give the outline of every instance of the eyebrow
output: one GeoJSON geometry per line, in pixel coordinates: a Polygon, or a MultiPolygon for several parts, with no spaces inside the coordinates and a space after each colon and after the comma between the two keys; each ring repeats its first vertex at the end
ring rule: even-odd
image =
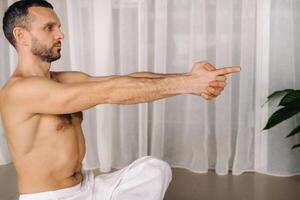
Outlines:
{"type": "Polygon", "coordinates": [[[45,24],[44,23],[43,28],[44,28],[48,26],[58,25],[59,29],[61,27],[61,23],[53,22],[49,22],[45,24]]]}

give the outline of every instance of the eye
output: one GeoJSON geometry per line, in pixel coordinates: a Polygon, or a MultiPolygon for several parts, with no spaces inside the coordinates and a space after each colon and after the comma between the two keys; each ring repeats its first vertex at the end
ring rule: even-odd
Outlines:
{"type": "Polygon", "coordinates": [[[53,27],[50,25],[49,24],[46,28],[47,31],[52,31],[53,27]]]}

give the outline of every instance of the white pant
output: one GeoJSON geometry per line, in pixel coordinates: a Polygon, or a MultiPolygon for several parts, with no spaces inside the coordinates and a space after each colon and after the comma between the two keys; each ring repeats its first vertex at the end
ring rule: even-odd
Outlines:
{"type": "Polygon", "coordinates": [[[72,187],[53,191],[30,194],[20,195],[19,200],[162,200],[172,178],[172,174],[170,166],[165,162],[150,156],[145,156],[135,161],[128,166],[112,173],[95,176],[93,175],[92,171],[85,171],[83,181],[79,184],[72,187]]]}

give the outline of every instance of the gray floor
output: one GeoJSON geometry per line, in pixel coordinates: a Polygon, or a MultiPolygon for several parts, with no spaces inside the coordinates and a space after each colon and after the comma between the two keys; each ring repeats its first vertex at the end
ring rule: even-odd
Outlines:
{"type": "MultiPolygon", "coordinates": [[[[300,200],[300,176],[296,176],[287,178],[282,178],[269,176],[253,173],[248,173],[238,176],[227,175],[225,176],[219,176],[212,172],[204,174],[196,174],[184,169],[174,168],[173,171],[173,179],[167,192],[164,200],[300,200]]],[[[4,166],[0,166],[0,200],[17,200],[16,174],[12,165],[8,165],[4,166]]]]}
{"type": "Polygon", "coordinates": [[[230,175],[222,176],[215,175],[215,172],[211,171],[205,174],[196,174],[192,173],[187,170],[175,168],[173,172],[174,177],[166,194],[165,199],[168,200],[300,200],[300,176],[295,176],[286,178],[270,176],[254,173],[247,173],[237,176],[230,175]]]}

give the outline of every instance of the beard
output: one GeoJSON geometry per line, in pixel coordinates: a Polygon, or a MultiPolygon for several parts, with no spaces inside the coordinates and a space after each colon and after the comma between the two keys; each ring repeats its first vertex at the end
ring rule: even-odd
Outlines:
{"type": "Polygon", "coordinates": [[[56,43],[50,48],[40,42],[37,38],[32,35],[32,46],[31,50],[32,54],[38,57],[43,61],[50,63],[57,60],[61,57],[60,51],[62,50],[59,47],[56,51],[56,45],[60,45],[61,43],[60,41],[56,43]]]}

